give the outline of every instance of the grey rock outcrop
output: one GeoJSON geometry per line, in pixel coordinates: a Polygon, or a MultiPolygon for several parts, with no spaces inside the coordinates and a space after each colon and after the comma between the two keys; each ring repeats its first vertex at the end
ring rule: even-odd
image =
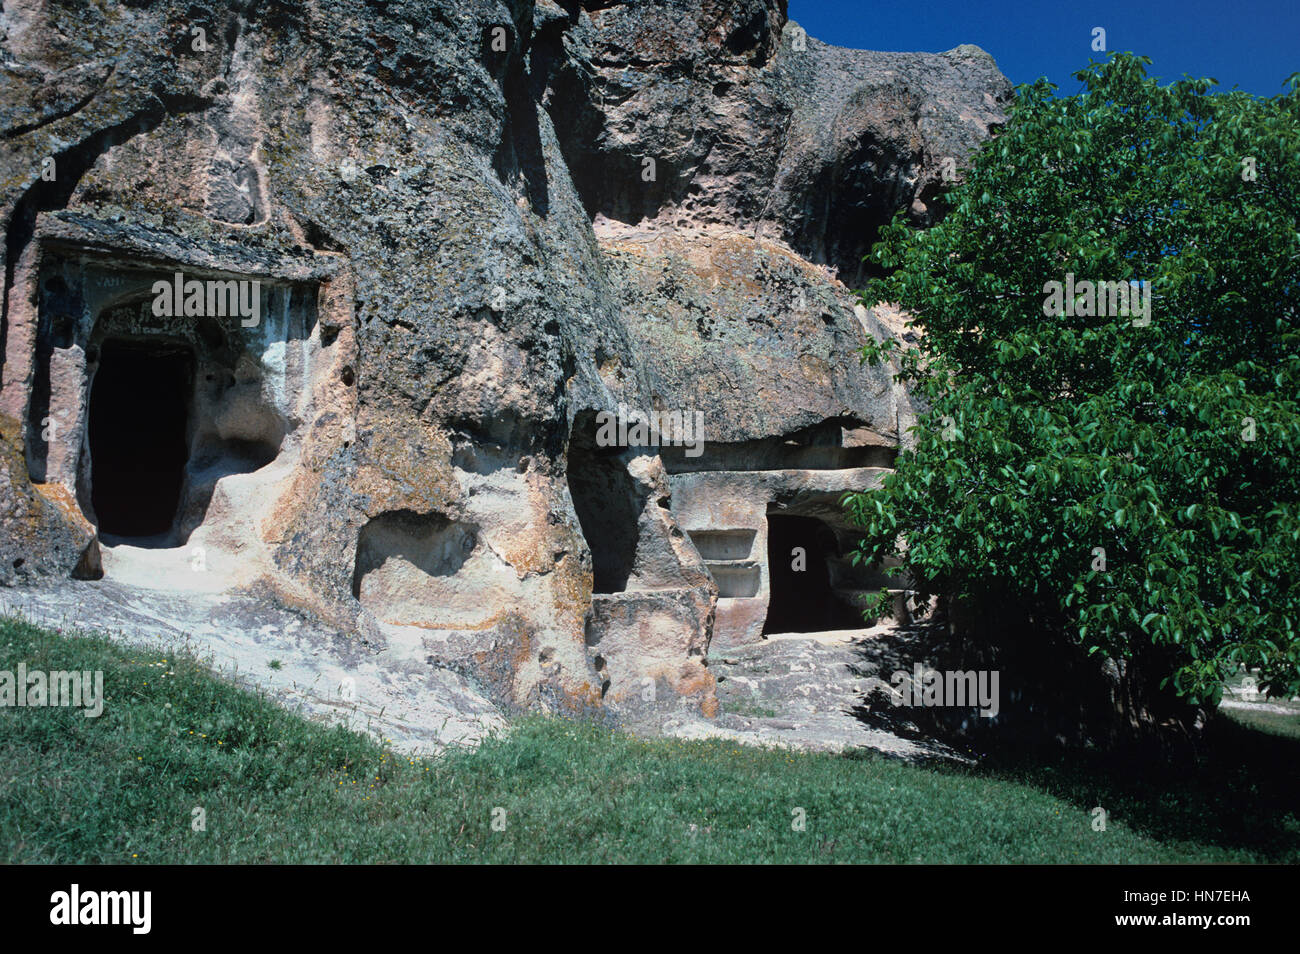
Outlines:
{"type": "Polygon", "coordinates": [[[938,55],[850,50],[826,45],[785,20],[785,3],[769,0],[712,3],[695,0],[662,0],[650,3],[594,4],[561,34],[565,50],[547,91],[561,146],[588,213],[624,222],[724,224],[782,241],[809,262],[831,266],[852,286],[864,276],[862,261],[880,227],[902,208],[919,224],[928,224],[947,158],[964,160],[1002,120],[1011,88],[988,54],[969,44],[938,55]]]}
{"type": "MultiPolygon", "coordinates": [[[[466,675],[503,706],[551,709],[681,703],[709,717],[718,707],[705,654],[726,595],[678,516],[706,519],[707,505],[676,500],[685,472],[876,468],[905,432],[910,407],[884,370],[861,369],[853,352],[881,328],[848,291],[875,228],[899,207],[924,222],[944,156],[965,157],[999,120],[1008,86],[987,56],[969,47],[942,54],[870,54],[801,41],[776,0],[679,0],[622,4],[421,0],[371,5],[341,0],[206,3],[13,0],[0,18],[0,224],[5,232],[0,374],[0,582],[98,576],[147,588],[255,593],[353,634],[365,650],[466,675]],[[597,417],[626,408],[700,411],[710,449],[702,464],[676,449],[594,442],[597,417]],[[155,285],[176,275],[202,283],[256,282],[260,316],[157,314],[155,285]],[[104,530],[104,518],[174,477],[175,513],[166,531],[104,530]],[[179,461],[110,474],[102,448],[171,427],[179,461]],[[110,381],[157,389],[171,375],[181,412],[120,421],[130,401],[110,381]]],[[[743,508],[761,522],[763,500],[743,508]]]]}

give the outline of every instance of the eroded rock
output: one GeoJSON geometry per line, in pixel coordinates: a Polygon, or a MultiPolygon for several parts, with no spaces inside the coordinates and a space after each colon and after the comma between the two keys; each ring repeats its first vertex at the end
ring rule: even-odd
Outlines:
{"type": "MultiPolygon", "coordinates": [[[[873,54],[802,42],[778,0],[671,0],[625,3],[482,2],[122,4],[21,0],[5,5],[0,204],[5,274],[0,357],[0,581],[34,584],[105,572],[114,600],[128,587],[178,600],[224,593],[309,614],[402,671],[460,673],[503,709],[673,708],[707,720],[719,711],[707,649],[719,626],[737,643],[761,637],[773,581],[766,545],[772,513],[820,520],[843,543],[832,500],[887,468],[913,412],[884,369],[862,369],[854,351],[884,328],[850,294],[874,228],[900,207],[924,222],[943,156],[964,157],[999,120],[1007,85],[987,56],[970,47],[935,55],[873,54]],[[701,414],[704,448],[600,445],[595,419],[625,407],[701,414]],[[181,273],[187,282],[257,282],[260,315],[157,313],[155,283],[181,273]],[[149,384],[153,413],[130,404],[149,384]]],[[[820,570],[846,600],[861,585],[819,549],[820,570]]]]}

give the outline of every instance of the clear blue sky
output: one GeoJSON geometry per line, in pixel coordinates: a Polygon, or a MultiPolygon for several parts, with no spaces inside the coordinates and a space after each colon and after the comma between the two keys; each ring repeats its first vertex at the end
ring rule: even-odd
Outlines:
{"type": "Polygon", "coordinates": [[[1223,90],[1238,86],[1252,94],[1272,96],[1283,92],[1283,80],[1300,69],[1300,0],[1088,0],[903,0],[789,0],[789,15],[813,37],[833,45],[870,50],[940,52],[967,42],[984,48],[1013,83],[1030,82],[1044,74],[1067,95],[1080,89],[1071,74],[1085,65],[1090,57],[1100,60],[1106,55],[1091,50],[1093,27],[1106,28],[1106,51],[1126,50],[1152,57],[1148,73],[1167,83],[1186,74],[1216,78],[1223,90]]]}

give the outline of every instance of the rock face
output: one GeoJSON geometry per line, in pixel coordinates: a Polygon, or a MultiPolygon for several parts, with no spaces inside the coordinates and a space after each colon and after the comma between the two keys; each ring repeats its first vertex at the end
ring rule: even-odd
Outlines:
{"type": "Polygon", "coordinates": [[[567,57],[552,79],[550,94],[566,108],[552,110],[562,148],[588,213],[625,222],[719,223],[780,240],[810,262],[832,266],[850,286],[863,277],[862,261],[880,227],[901,207],[920,225],[930,221],[929,205],[939,189],[946,159],[965,158],[1001,120],[1008,84],[988,55],[971,45],[934,55],[859,51],[827,46],[785,20],[785,4],[772,0],[665,0],[655,3],[597,4],[564,35],[567,57]]]}
{"type": "Polygon", "coordinates": [[[769,542],[804,550],[827,602],[850,603],[871,583],[838,560],[849,534],[835,500],[882,475],[911,418],[910,404],[884,370],[861,368],[853,352],[883,326],[850,295],[876,227],[901,207],[923,224],[947,158],[961,162],[998,121],[1010,88],[986,54],[968,46],[936,56],[833,49],[803,34],[776,0],[667,0],[618,4],[451,0],[180,3],[16,0],[3,8],[0,221],[5,230],[0,375],[0,581],[91,580],[177,592],[241,592],[316,617],[402,665],[453,671],[505,707],[565,710],[683,705],[707,718],[718,710],[708,645],[760,639],[775,601],[798,598],[769,542]]]}

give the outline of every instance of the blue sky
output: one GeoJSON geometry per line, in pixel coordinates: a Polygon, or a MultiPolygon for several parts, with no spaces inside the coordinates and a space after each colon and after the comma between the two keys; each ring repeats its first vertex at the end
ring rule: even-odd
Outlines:
{"type": "Polygon", "coordinates": [[[1107,51],[1125,50],[1149,56],[1153,61],[1147,72],[1167,82],[1187,74],[1217,78],[1223,90],[1235,85],[1258,96],[1281,94],[1285,78],[1300,69],[1300,0],[1090,0],[1086,4],[1064,0],[920,0],[916,2],[883,2],[879,0],[789,0],[789,13],[812,37],[839,46],[874,50],[940,52],[963,43],[974,43],[989,52],[1012,83],[1029,82],[1045,74],[1065,95],[1078,91],[1079,83],[1069,77],[1091,58],[1105,58],[1091,49],[1093,27],[1105,28],[1107,51]]]}

